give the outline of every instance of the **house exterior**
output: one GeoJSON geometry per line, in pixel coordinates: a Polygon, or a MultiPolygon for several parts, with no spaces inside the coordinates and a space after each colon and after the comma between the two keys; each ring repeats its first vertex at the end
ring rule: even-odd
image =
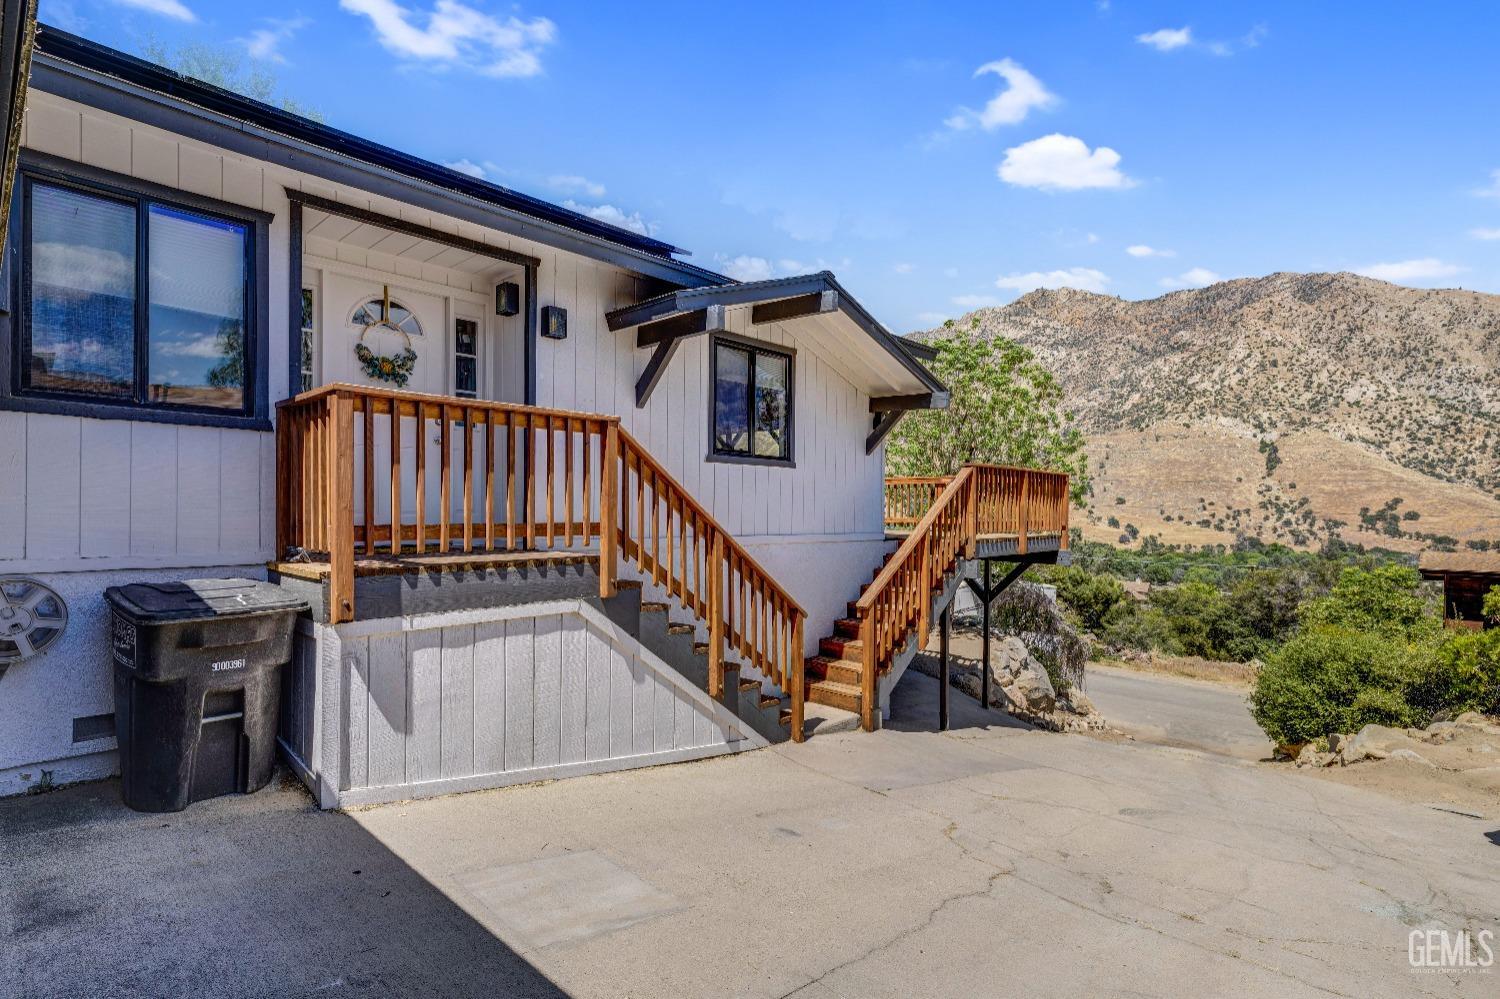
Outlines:
{"type": "MultiPolygon", "coordinates": [[[[886,533],[882,439],[904,411],[946,405],[945,389],[922,364],[927,350],[891,335],[828,273],[742,284],[683,260],[677,248],[248,100],[44,26],[31,67],[0,305],[0,587],[26,620],[0,652],[0,793],[111,774],[116,768],[106,587],[127,582],[222,576],[266,578],[308,595],[282,704],[282,748],[327,806],[707,756],[803,735],[803,695],[871,713],[879,690],[802,674],[897,542],[886,533]]],[[[1055,523],[1033,549],[1066,547],[1055,523]]]]}

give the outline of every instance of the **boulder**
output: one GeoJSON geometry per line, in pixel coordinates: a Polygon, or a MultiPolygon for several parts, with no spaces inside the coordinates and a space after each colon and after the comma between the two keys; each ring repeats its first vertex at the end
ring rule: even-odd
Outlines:
{"type": "Polygon", "coordinates": [[[1304,745],[1296,758],[1296,767],[1325,767],[1331,764],[1336,758],[1334,754],[1318,751],[1312,742],[1304,745]]]}
{"type": "Polygon", "coordinates": [[[1488,722],[1486,718],[1478,712],[1471,711],[1467,711],[1460,714],[1454,721],[1456,725],[1466,727],[1483,728],[1487,726],[1488,722]]]}
{"type": "Polygon", "coordinates": [[[1406,748],[1398,748],[1390,751],[1388,758],[1392,760],[1404,760],[1422,765],[1429,768],[1434,768],[1437,766],[1413,750],[1406,748]]]}
{"type": "Polygon", "coordinates": [[[1057,696],[1045,669],[1030,653],[1022,639],[1012,636],[992,645],[989,667],[992,679],[1018,709],[1031,714],[1041,715],[1051,713],[1057,705],[1057,696]]]}
{"type": "Polygon", "coordinates": [[[1439,721],[1431,724],[1422,732],[1421,737],[1423,741],[1433,744],[1440,744],[1452,741],[1458,735],[1458,727],[1453,721],[1439,721]]]}
{"type": "Polygon", "coordinates": [[[1386,759],[1394,749],[1402,748],[1411,749],[1417,744],[1400,730],[1370,723],[1364,727],[1344,744],[1339,754],[1340,762],[1347,764],[1366,759],[1386,759]]]}
{"type": "Polygon", "coordinates": [[[1330,752],[1337,755],[1342,749],[1349,737],[1342,734],[1335,733],[1327,737],[1330,752]]]}
{"type": "Polygon", "coordinates": [[[1090,716],[1097,713],[1092,701],[1080,690],[1075,688],[1070,690],[1066,698],[1066,703],[1073,713],[1082,716],[1090,716]]]}

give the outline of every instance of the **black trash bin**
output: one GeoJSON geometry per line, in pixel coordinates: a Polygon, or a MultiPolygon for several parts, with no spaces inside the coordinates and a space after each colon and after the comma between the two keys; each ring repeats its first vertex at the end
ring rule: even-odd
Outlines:
{"type": "Polygon", "coordinates": [[[247,579],[203,579],[161,583],[141,583],[109,588],[104,595],[113,608],[112,643],[115,677],[115,713],[124,800],[130,808],[150,812],[179,811],[192,802],[220,795],[256,791],[270,781],[277,724],[280,667],[290,660],[294,620],[309,605],[273,584],[247,579]]]}

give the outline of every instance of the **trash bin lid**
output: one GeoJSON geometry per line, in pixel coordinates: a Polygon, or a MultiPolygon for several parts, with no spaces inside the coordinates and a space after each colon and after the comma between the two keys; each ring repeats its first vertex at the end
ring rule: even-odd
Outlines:
{"type": "Polygon", "coordinates": [[[287,610],[300,611],[308,609],[308,602],[273,584],[251,579],[233,578],[217,578],[151,583],[139,583],[107,588],[105,597],[115,609],[140,623],[173,622],[240,617],[287,610]]]}

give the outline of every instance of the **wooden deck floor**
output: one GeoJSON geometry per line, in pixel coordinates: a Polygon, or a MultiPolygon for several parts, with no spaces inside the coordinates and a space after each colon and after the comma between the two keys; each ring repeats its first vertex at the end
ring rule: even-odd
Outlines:
{"type": "MultiPolygon", "coordinates": [[[[489,569],[554,567],[575,564],[597,564],[598,553],[573,551],[529,551],[456,552],[370,556],[356,559],[354,569],[356,578],[428,572],[457,572],[489,569]]],[[[328,562],[282,562],[269,562],[267,568],[286,577],[320,581],[331,572],[328,562]]]]}

